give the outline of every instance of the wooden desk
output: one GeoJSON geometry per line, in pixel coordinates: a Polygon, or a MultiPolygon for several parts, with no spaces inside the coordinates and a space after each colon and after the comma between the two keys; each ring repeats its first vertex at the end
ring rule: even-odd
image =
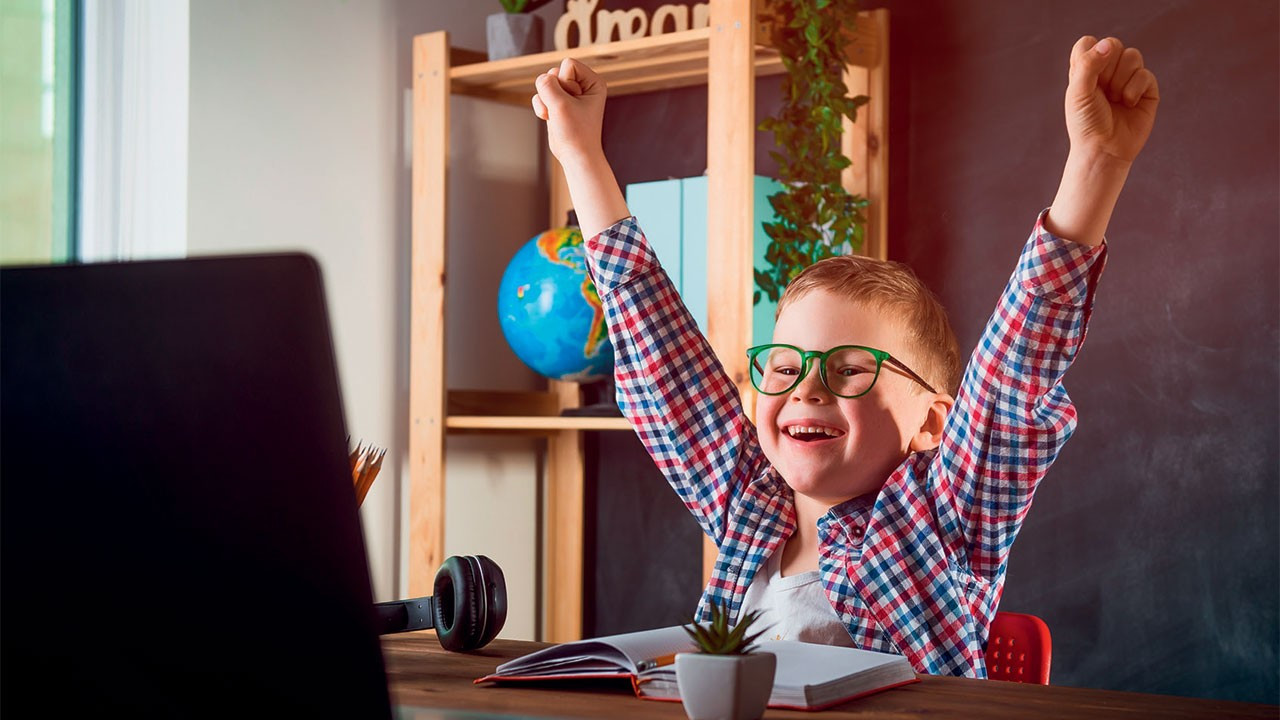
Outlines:
{"type": "MultiPolygon", "coordinates": [[[[681,704],[638,699],[624,681],[615,685],[550,683],[534,687],[523,685],[474,685],[472,681],[491,672],[498,664],[545,646],[541,643],[498,640],[476,653],[454,654],[442,649],[431,631],[383,637],[383,646],[393,703],[402,706],[572,718],[607,718],[614,720],[637,718],[686,718],[681,704]]],[[[818,713],[767,710],[766,719],[838,720],[842,718],[979,717],[988,719],[1041,717],[1094,719],[1101,718],[1280,718],[1280,707],[1155,695],[922,675],[919,683],[886,691],[818,713]]],[[[426,713],[422,717],[447,717],[440,714],[426,713]]],[[[413,712],[402,712],[404,717],[415,718],[413,712]]]]}

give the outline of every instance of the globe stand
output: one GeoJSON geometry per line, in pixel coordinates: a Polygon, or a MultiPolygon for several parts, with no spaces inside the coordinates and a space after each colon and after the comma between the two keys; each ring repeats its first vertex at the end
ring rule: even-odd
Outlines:
{"type": "Polygon", "coordinates": [[[581,389],[584,399],[584,403],[581,407],[563,409],[560,416],[590,417],[623,417],[616,403],[616,388],[613,378],[609,379],[581,385],[581,389]]]}

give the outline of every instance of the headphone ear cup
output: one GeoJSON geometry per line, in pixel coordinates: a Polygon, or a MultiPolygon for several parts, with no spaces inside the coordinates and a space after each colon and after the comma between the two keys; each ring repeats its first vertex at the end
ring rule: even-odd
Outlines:
{"type": "Polygon", "coordinates": [[[504,626],[507,615],[507,596],[504,576],[499,566],[485,555],[475,556],[480,572],[479,586],[485,598],[486,618],[476,647],[481,647],[492,641],[499,633],[504,626]]]}
{"type": "Polygon", "coordinates": [[[471,589],[470,569],[466,560],[457,556],[447,558],[437,573],[433,587],[435,602],[435,614],[434,623],[439,641],[444,648],[453,651],[469,650],[468,640],[476,625],[475,594],[471,589]]]}
{"type": "Polygon", "coordinates": [[[450,556],[438,571],[434,585],[436,613],[434,623],[440,643],[445,649],[453,651],[466,651],[480,648],[496,637],[505,623],[507,612],[507,600],[504,576],[500,568],[486,556],[450,556]]]}

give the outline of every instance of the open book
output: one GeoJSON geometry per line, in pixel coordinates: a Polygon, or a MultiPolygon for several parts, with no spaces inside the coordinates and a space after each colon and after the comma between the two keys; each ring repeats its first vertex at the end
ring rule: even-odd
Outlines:
{"type": "MultiPolygon", "coordinates": [[[[680,700],[674,663],[650,667],[652,661],[678,653],[695,651],[695,646],[680,626],[675,626],[555,645],[499,665],[493,673],[475,682],[530,681],[593,678],[630,678],[637,695],[645,699],[680,700]]],[[[819,710],[865,695],[916,681],[916,676],[905,656],[850,648],[786,641],[759,642],[756,652],[769,652],[777,657],[774,685],[768,707],[794,709],[819,710]]]]}

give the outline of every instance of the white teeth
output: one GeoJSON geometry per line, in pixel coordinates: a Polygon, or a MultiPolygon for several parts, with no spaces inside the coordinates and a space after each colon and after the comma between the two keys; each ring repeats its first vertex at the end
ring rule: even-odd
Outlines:
{"type": "Polygon", "coordinates": [[[822,427],[810,426],[789,426],[785,431],[793,437],[802,434],[823,434],[832,437],[838,437],[842,433],[834,429],[822,427]]]}

